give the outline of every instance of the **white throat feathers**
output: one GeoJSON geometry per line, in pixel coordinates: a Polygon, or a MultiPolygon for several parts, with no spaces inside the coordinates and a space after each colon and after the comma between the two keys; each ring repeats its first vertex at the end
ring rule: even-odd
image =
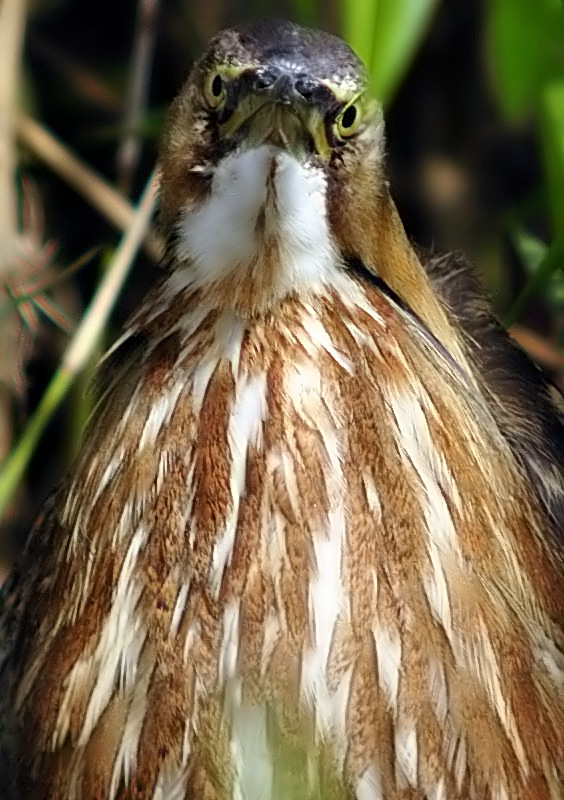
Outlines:
{"type": "Polygon", "coordinates": [[[186,208],[180,215],[175,254],[182,265],[180,281],[185,289],[242,292],[257,311],[266,311],[292,293],[305,294],[321,292],[329,284],[334,283],[340,270],[340,262],[328,225],[326,198],[326,179],[321,170],[301,163],[285,151],[271,145],[263,145],[251,150],[226,156],[216,167],[208,196],[197,208],[186,208]]]}

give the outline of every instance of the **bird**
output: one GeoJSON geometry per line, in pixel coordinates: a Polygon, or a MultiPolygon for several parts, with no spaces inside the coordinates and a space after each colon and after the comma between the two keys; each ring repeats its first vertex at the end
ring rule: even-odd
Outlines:
{"type": "Polygon", "coordinates": [[[9,797],[126,800],[310,800],[556,800],[563,796],[564,666],[563,608],[564,432],[560,400],[547,378],[507,335],[464,256],[421,252],[410,242],[395,206],[387,176],[383,114],[361,61],[341,38],[285,21],[261,21],[226,29],[213,37],[169,111],[160,154],[160,224],[166,244],[163,271],[98,368],[95,407],[75,463],[39,513],[18,566],[2,623],[0,795],[9,797]]]}

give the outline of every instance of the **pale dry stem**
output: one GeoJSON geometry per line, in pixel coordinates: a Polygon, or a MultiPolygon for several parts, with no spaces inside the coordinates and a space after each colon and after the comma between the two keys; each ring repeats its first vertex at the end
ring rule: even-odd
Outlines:
{"type": "MultiPolygon", "coordinates": [[[[127,230],[134,217],[134,211],[128,201],[114,188],[84,163],[43,126],[24,114],[19,114],[16,119],[16,128],[18,136],[23,144],[30,149],[33,153],[79,193],[115,227],[121,231],[127,230]]],[[[155,232],[148,231],[144,244],[144,250],[154,261],[158,261],[162,253],[162,243],[155,232]]]]}
{"type": "Polygon", "coordinates": [[[124,134],[117,151],[117,184],[125,194],[129,194],[135,172],[139,163],[142,147],[142,141],[139,130],[144,115],[146,111],[149,92],[149,86],[156,36],[156,21],[159,10],[159,0],[139,0],[138,4],[133,46],[130,64],[126,106],[124,116],[124,134]]]}
{"type": "MultiPolygon", "coordinates": [[[[26,262],[18,258],[22,251],[27,252],[33,242],[25,241],[27,232],[19,229],[17,216],[16,171],[16,161],[13,126],[20,74],[21,51],[25,25],[26,7],[24,0],[1,0],[0,5],[0,49],[2,65],[0,72],[0,293],[0,301],[5,294],[4,285],[17,270],[26,268],[26,262]]],[[[12,413],[13,399],[21,382],[21,366],[29,348],[15,314],[7,314],[0,319],[0,462],[10,449],[12,438],[12,413]]]]}

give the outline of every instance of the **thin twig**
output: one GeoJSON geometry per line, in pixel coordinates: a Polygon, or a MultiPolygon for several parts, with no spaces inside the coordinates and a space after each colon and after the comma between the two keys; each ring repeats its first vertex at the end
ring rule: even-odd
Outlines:
{"type": "MultiPolygon", "coordinates": [[[[0,0],[0,50],[1,56],[0,83],[0,286],[14,269],[15,256],[20,242],[17,213],[15,169],[16,161],[13,125],[20,78],[21,54],[26,18],[26,3],[22,0],[0,0]]],[[[0,461],[5,457],[12,444],[12,406],[15,389],[14,377],[19,361],[18,357],[24,348],[17,343],[18,329],[6,318],[0,326],[0,461]]]]}
{"type": "Polygon", "coordinates": [[[0,256],[0,274],[5,269],[11,257],[5,258],[6,251],[11,252],[14,246],[14,240],[17,235],[17,225],[15,187],[15,159],[13,129],[16,99],[19,82],[21,51],[25,21],[26,3],[22,0],[3,0],[0,4],[0,49],[2,65],[0,72],[0,206],[2,210],[0,217],[0,243],[2,252],[0,256]]]}
{"type": "MultiPolygon", "coordinates": [[[[46,129],[28,116],[19,114],[16,121],[17,134],[24,145],[83,196],[111,223],[120,230],[126,230],[131,225],[134,214],[132,207],[122,195],[85,164],[46,129]]],[[[142,248],[153,260],[158,261],[162,253],[162,244],[156,233],[148,231],[142,248]]]]}
{"type": "Polygon", "coordinates": [[[134,175],[140,159],[142,143],[139,130],[147,104],[150,76],[156,36],[156,20],[159,8],[159,0],[139,0],[137,14],[133,50],[129,73],[128,97],[124,117],[124,137],[121,142],[116,157],[118,178],[117,182],[120,189],[126,196],[130,193],[134,175]]]}

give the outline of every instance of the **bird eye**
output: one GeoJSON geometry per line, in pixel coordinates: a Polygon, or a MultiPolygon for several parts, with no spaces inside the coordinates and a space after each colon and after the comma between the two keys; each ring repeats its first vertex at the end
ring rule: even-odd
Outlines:
{"type": "Polygon", "coordinates": [[[335,131],[337,136],[341,139],[347,139],[354,135],[358,129],[361,117],[359,106],[354,103],[350,103],[340,112],[335,121],[335,131]]]}
{"type": "Polygon", "coordinates": [[[209,107],[213,109],[219,109],[225,101],[226,93],[225,81],[219,73],[215,72],[209,75],[205,86],[205,98],[209,107]]]}

